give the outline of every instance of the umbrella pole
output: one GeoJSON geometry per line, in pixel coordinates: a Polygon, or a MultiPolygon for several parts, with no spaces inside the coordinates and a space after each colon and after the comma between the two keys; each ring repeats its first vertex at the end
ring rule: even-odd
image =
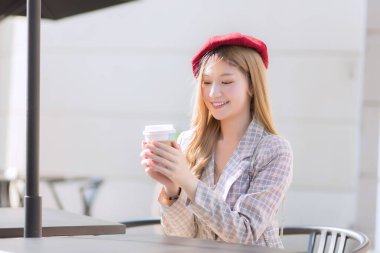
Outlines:
{"type": "Polygon", "coordinates": [[[27,129],[26,174],[25,218],[25,222],[24,237],[42,237],[42,219],[41,198],[39,195],[39,131],[40,89],[40,32],[41,10],[41,0],[27,0],[28,37],[28,52],[27,101],[27,129]]]}

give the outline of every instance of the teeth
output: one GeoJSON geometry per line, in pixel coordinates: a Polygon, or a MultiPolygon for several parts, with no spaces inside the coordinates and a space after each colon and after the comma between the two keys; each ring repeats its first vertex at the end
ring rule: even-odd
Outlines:
{"type": "Polygon", "coordinates": [[[221,106],[227,104],[227,102],[222,102],[218,103],[211,103],[215,106],[221,106]]]}

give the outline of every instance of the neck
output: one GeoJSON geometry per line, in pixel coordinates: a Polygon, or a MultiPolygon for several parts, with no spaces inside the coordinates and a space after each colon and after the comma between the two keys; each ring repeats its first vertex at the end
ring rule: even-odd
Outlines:
{"type": "Polygon", "coordinates": [[[239,142],[249,125],[252,119],[249,113],[243,115],[237,118],[223,120],[219,123],[221,123],[221,134],[220,139],[224,141],[231,142],[239,142]]]}

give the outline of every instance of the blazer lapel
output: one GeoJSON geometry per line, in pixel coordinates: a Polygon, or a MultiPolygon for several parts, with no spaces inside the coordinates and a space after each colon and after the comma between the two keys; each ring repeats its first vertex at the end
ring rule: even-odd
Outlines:
{"type": "Polygon", "coordinates": [[[214,187],[214,152],[211,159],[204,170],[201,177],[202,181],[208,185],[208,186],[213,187],[214,187]]]}
{"type": "MultiPolygon", "coordinates": [[[[248,160],[244,158],[253,156],[255,149],[263,136],[265,132],[262,126],[257,123],[256,120],[252,120],[245,133],[239,142],[237,147],[223,170],[216,187],[215,191],[221,194],[224,200],[226,200],[229,191],[233,183],[241,176],[244,171],[249,168],[251,159],[248,160]]],[[[214,153],[209,165],[209,172],[212,171],[212,182],[214,182],[214,153]]]]}

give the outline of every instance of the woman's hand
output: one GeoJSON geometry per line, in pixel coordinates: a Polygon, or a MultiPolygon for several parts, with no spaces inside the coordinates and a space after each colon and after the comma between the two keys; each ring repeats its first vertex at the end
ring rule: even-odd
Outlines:
{"type": "MultiPolygon", "coordinates": [[[[196,187],[198,182],[198,180],[191,172],[188,167],[185,157],[180,148],[178,144],[174,141],[172,142],[173,146],[171,146],[158,142],[153,141],[145,145],[146,149],[142,153],[143,156],[147,158],[147,167],[157,173],[161,174],[161,176],[165,176],[165,181],[167,179],[183,188],[186,192],[191,201],[194,199],[196,187]]],[[[160,177],[160,181],[164,179],[163,177],[160,177]]],[[[169,192],[166,193],[170,194],[169,192]]]]}
{"type": "Polygon", "coordinates": [[[145,141],[142,142],[142,147],[143,151],[140,153],[141,161],[142,166],[145,167],[145,171],[147,174],[149,176],[156,181],[164,185],[165,189],[166,192],[171,195],[175,195],[178,191],[178,186],[175,184],[167,177],[161,173],[157,171],[150,168],[150,166],[154,164],[155,162],[147,157],[146,154],[147,152],[151,152],[146,148],[147,142],[145,141]]]}

